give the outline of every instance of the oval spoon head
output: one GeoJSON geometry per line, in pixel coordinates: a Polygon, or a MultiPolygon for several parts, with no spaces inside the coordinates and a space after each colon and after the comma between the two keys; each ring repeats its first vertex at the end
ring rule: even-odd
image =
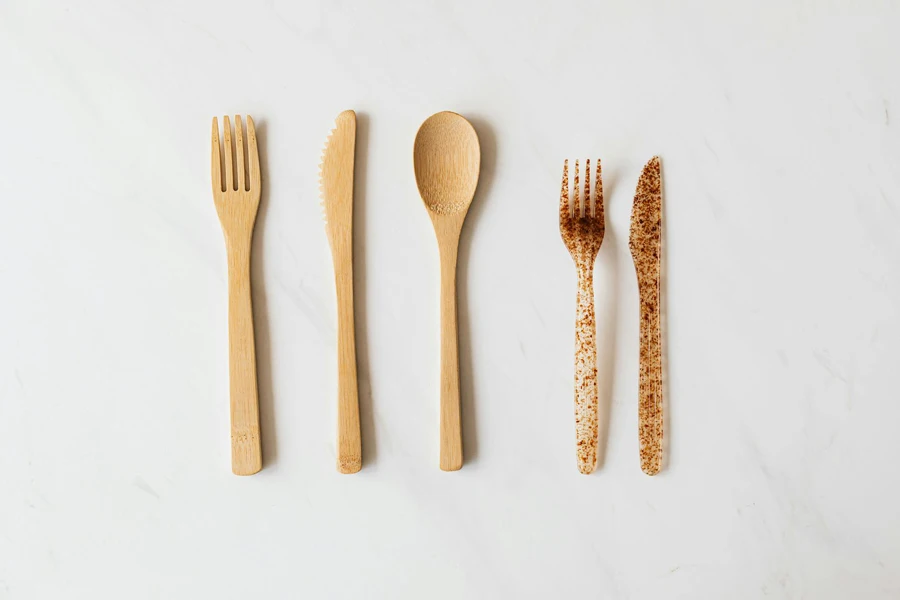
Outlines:
{"type": "Polygon", "coordinates": [[[449,111],[444,111],[433,115],[424,121],[417,133],[414,146],[414,165],[416,180],[421,198],[432,216],[445,215],[464,216],[472,201],[478,181],[480,165],[480,148],[477,135],[472,125],[460,115],[449,111]]]}

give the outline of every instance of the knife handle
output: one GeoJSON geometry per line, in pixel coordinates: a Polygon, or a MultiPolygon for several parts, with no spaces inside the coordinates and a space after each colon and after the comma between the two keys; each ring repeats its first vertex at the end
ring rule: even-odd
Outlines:
{"type": "Polygon", "coordinates": [[[642,471],[649,475],[655,475],[661,470],[662,462],[663,418],[662,404],[663,400],[660,316],[660,290],[659,265],[656,261],[656,269],[638,270],[638,284],[640,299],[640,362],[638,415],[639,423],[640,462],[642,471]]]}
{"type": "Polygon", "coordinates": [[[339,472],[347,474],[357,473],[361,468],[362,462],[360,423],[358,395],[354,315],[352,254],[350,247],[351,236],[347,235],[347,246],[334,248],[338,327],[338,425],[337,448],[337,467],[339,472]]]}

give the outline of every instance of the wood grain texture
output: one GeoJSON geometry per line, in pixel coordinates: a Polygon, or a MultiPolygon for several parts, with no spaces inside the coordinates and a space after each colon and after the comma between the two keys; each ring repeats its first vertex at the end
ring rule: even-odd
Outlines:
{"type": "Polygon", "coordinates": [[[251,117],[247,117],[246,150],[241,118],[238,114],[235,118],[234,141],[229,117],[223,117],[223,144],[220,144],[218,121],[215,117],[212,122],[211,159],[212,188],[215,204],[225,238],[228,262],[230,389],[231,422],[232,470],[236,475],[251,475],[258,472],[262,465],[255,346],[251,289],[250,264],[253,231],[260,200],[261,180],[255,127],[251,117]]]}
{"type": "Polygon", "coordinates": [[[640,300],[640,365],[639,388],[639,436],[641,469],[648,475],[655,475],[662,469],[663,403],[660,313],[661,217],[661,179],[659,157],[654,157],[645,166],[638,182],[632,214],[629,243],[637,275],[640,300]]]}
{"type": "Polygon", "coordinates": [[[579,471],[584,474],[590,474],[596,468],[598,451],[599,409],[597,371],[596,330],[593,283],[594,264],[603,240],[605,229],[601,168],[599,158],[597,164],[593,203],[590,191],[590,159],[585,164],[585,179],[584,194],[579,197],[579,163],[575,160],[574,191],[574,207],[569,204],[568,160],[564,162],[559,211],[561,236],[575,263],[578,277],[576,320],[575,383],[576,458],[579,471]]]}
{"type": "Polygon", "coordinates": [[[470,123],[460,115],[445,111],[431,116],[419,127],[414,146],[414,169],[419,192],[432,220],[439,247],[441,279],[441,353],[440,418],[440,469],[447,471],[459,470],[463,463],[462,435],[461,426],[456,284],[456,274],[459,239],[462,227],[477,186],[480,167],[480,148],[476,132],[470,123]]]}
{"type": "Polygon", "coordinates": [[[337,467],[340,473],[357,473],[362,467],[362,457],[355,338],[353,284],[353,236],[352,232],[356,126],[356,113],[348,109],[336,118],[336,126],[327,140],[320,167],[320,184],[327,235],[332,252],[335,274],[338,327],[338,408],[337,467]]]}

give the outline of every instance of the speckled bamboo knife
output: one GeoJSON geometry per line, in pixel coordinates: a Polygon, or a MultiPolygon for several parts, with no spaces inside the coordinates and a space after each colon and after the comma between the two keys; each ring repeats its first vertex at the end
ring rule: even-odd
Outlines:
{"type": "Polygon", "coordinates": [[[579,164],[576,159],[573,191],[574,197],[574,211],[569,202],[568,177],[568,160],[564,162],[562,185],[559,208],[561,236],[576,265],[578,276],[575,364],[575,409],[577,462],[580,473],[589,474],[596,468],[598,444],[598,384],[597,380],[593,275],[594,264],[603,240],[605,228],[600,159],[597,163],[593,208],[590,199],[590,159],[585,165],[585,182],[583,199],[579,202],[579,164]]]}
{"type": "Polygon", "coordinates": [[[663,417],[662,406],[663,397],[662,380],[660,314],[661,210],[661,182],[659,157],[654,157],[645,166],[639,180],[634,200],[630,231],[629,244],[637,274],[640,302],[640,365],[639,388],[639,436],[641,469],[648,475],[655,475],[660,471],[662,462],[663,417]]]}
{"type": "Polygon", "coordinates": [[[340,473],[357,473],[361,468],[361,439],[358,397],[353,294],[353,261],[352,244],[353,198],[356,128],[356,113],[349,109],[337,116],[335,128],[328,137],[320,166],[320,186],[327,236],[331,247],[335,273],[338,325],[338,410],[337,467],[340,473]]]}

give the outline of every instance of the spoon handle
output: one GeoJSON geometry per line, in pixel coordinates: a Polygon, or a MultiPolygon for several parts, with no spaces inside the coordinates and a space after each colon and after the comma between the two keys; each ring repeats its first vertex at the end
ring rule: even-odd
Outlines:
{"type": "Polygon", "coordinates": [[[458,249],[458,244],[443,244],[440,251],[441,269],[441,372],[440,405],[440,469],[446,471],[455,471],[461,468],[463,461],[460,410],[459,366],[458,349],[456,279],[456,273],[458,249]]]}

